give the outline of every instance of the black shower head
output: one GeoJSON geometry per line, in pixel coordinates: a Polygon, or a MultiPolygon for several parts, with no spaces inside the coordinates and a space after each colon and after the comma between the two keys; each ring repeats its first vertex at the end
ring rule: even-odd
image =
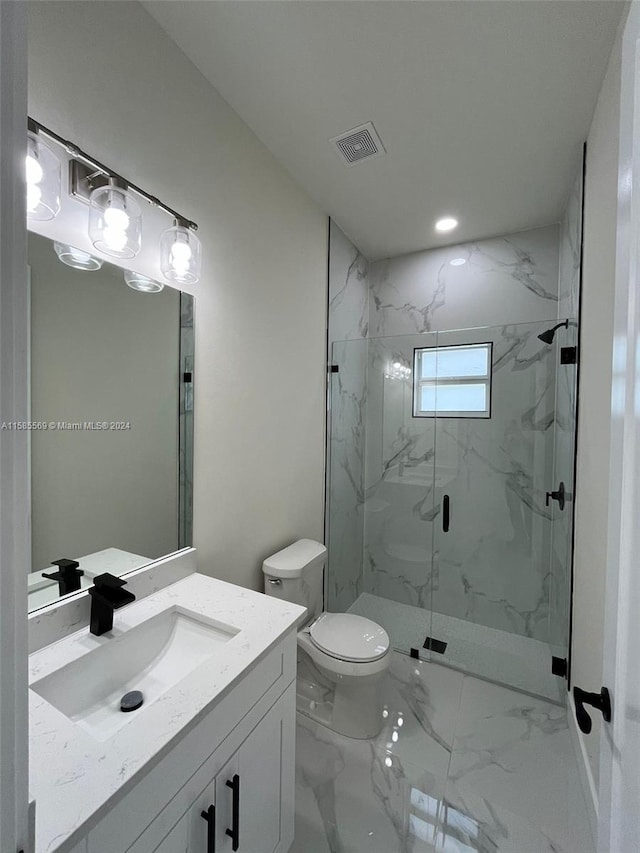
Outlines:
{"type": "Polygon", "coordinates": [[[552,328],[547,330],[539,335],[538,336],[539,340],[546,344],[552,344],[555,336],[555,332],[562,327],[568,328],[569,321],[567,320],[558,324],[552,328]]]}

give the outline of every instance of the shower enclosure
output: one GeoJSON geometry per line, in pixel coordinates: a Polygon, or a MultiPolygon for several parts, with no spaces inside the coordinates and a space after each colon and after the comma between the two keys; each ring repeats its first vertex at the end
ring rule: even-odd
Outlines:
{"type": "Polygon", "coordinates": [[[551,671],[561,672],[568,655],[574,468],[576,323],[570,320],[548,344],[538,337],[555,324],[544,322],[355,340],[332,344],[327,520],[328,559],[327,598],[329,610],[354,612],[373,619],[386,628],[395,649],[425,660],[432,660],[558,701],[566,683],[551,671]]]}

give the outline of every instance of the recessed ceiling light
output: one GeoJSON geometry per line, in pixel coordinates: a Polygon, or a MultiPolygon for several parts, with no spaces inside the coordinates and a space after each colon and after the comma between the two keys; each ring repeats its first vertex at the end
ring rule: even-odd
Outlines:
{"type": "Polygon", "coordinates": [[[73,268],[88,271],[95,271],[100,269],[103,265],[103,261],[89,254],[70,245],[54,242],[54,249],[59,260],[63,263],[73,268]]]}
{"type": "Polygon", "coordinates": [[[435,224],[435,230],[441,233],[445,233],[449,232],[453,230],[458,226],[458,222],[455,218],[451,217],[446,217],[439,219],[435,224]]]}
{"type": "Polygon", "coordinates": [[[450,265],[455,266],[460,266],[465,264],[466,263],[466,259],[461,257],[456,257],[458,258],[454,258],[450,261],[450,265]]]}
{"type": "Polygon", "coordinates": [[[124,280],[129,287],[140,292],[149,293],[156,293],[162,291],[164,287],[163,284],[139,273],[129,270],[125,270],[124,275],[124,280]]]}

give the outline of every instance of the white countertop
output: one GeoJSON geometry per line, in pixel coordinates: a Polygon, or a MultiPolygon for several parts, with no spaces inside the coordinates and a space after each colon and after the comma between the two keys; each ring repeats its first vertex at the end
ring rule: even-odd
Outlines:
{"type": "Polygon", "coordinates": [[[239,633],[225,644],[225,654],[200,666],[123,727],[108,740],[98,741],[30,689],[30,790],[36,801],[36,853],[48,853],[58,848],[78,828],[86,824],[89,831],[95,812],[108,806],[123,786],[173,740],[178,740],[187,733],[195,718],[205,709],[211,709],[242,675],[245,669],[276,644],[287,631],[293,629],[304,611],[302,607],[200,574],[194,574],[144,599],[116,611],[113,631],[101,637],[91,635],[87,627],[32,654],[29,659],[29,680],[31,684],[151,617],[178,604],[193,613],[228,624],[238,629],[239,633]]]}

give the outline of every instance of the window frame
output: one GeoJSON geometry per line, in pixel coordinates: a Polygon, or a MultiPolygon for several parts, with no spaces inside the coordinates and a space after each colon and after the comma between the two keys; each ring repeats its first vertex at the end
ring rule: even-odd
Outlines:
{"type": "Polygon", "coordinates": [[[453,418],[490,419],[492,415],[493,365],[493,341],[482,341],[470,343],[437,345],[432,347],[414,347],[413,361],[412,417],[417,418],[453,418]],[[460,376],[443,379],[420,379],[419,372],[420,353],[428,351],[451,350],[458,348],[470,349],[484,346],[488,351],[488,370],[486,376],[460,376]],[[427,386],[436,386],[440,385],[481,385],[488,386],[487,407],[483,412],[472,412],[468,410],[427,411],[420,409],[418,404],[422,387],[427,386]]]}

